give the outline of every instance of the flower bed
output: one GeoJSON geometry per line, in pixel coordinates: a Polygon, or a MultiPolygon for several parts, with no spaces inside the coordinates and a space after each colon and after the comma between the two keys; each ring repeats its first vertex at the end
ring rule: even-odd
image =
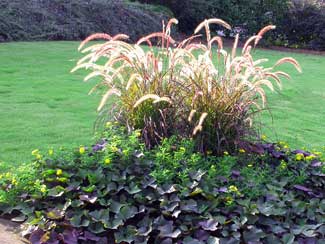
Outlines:
{"type": "MultiPolygon", "coordinates": [[[[120,125],[110,125],[105,134],[105,138],[91,147],[81,147],[75,150],[51,151],[45,155],[34,150],[34,169],[37,174],[31,175],[29,181],[14,174],[1,175],[1,188],[15,192],[15,199],[11,206],[7,206],[0,208],[8,214],[17,214],[16,221],[28,219],[30,227],[26,233],[32,243],[199,243],[256,243],[317,243],[325,238],[325,200],[325,164],[320,161],[319,152],[293,151],[283,144],[261,144],[252,149],[242,149],[236,157],[225,152],[223,157],[208,156],[195,152],[193,142],[189,140],[166,139],[161,145],[151,150],[146,150],[139,140],[136,132],[129,136],[120,125]]],[[[3,195],[13,200],[12,194],[2,192],[3,195]]]]}

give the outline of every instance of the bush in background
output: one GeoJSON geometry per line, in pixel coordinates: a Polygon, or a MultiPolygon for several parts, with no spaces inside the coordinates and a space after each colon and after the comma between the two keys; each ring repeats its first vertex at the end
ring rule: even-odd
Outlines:
{"type": "Polygon", "coordinates": [[[180,22],[180,30],[189,34],[202,20],[202,19],[214,17],[223,19],[228,22],[233,24],[235,26],[244,26],[248,31],[248,35],[251,35],[257,32],[261,26],[271,24],[277,24],[284,18],[288,8],[288,1],[280,0],[243,0],[239,1],[233,0],[189,0],[185,1],[171,0],[141,0],[139,1],[152,4],[160,4],[169,7],[173,12],[175,16],[180,22]]]}
{"type": "Polygon", "coordinates": [[[95,32],[124,33],[129,33],[130,39],[134,41],[145,34],[160,30],[163,19],[168,19],[168,12],[161,9],[157,10],[148,6],[139,5],[122,1],[98,0],[81,1],[77,0],[32,0],[28,1],[14,0],[4,0],[0,2],[0,41],[37,40],[74,40],[83,39],[87,36],[95,32]]]}
{"type": "Polygon", "coordinates": [[[280,45],[284,45],[295,48],[308,48],[318,50],[325,50],[325,5],[319,2],[307,0],[303,0],[299,1],[293,1],[290,8],[289,13],[287,16],[279,26],[279,30],[278,33],[280,33],[277,39],[276,44],[280,45]]]}
{"type": "Polygon", "coordinates": [[[319,50],[325,50],[325,5],[323,1],[319,0],[289,0],[285,1],[281,0],[243,0],[239,1],[229,0],[190,0],[186,1],[168,0],[138,0],[143,3],[160,4],[169,7],[180,21],[180,32],[190,33],[195,26],[203,19],[208,18],[215,17],[223,19],[242,29],[244,35],[252,35],[256,33],[260,26],[271,24],[278,26],[276,31],[268,37],[267,42],[263,43],[268,45],[272,44],[289,47],[298,48],[307,48],[319,50]]]}

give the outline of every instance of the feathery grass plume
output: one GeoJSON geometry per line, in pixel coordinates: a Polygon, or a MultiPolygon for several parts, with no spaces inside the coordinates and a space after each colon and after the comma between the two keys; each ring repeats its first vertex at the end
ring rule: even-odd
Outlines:
{"type": "Polygon", "coordinates": [[[96,33],[92,35],[91,35],[84,40],[80,45],[78,49],[79,51],[89,42],[93,40],[98,39],[111,40],[112,38],[109,34],[103,33],[96,33]]]}
{"type": "MultiPolygon", "coordinates": [[[[177,43],[171,36],[171,26],[179,22],[175,19],[171,19],[163,28],[162,32],[153,33],[141,38],[134,44],[126,43],[127,35],[119,34],[114,36],[99,34],[90,36],[81,44],[80,49],[85,55],[77,64],[73,71],[83,68],[91,70],[85,81],[99,76],[103,80],[96,84],[91,91],[98,90],[103,93],[103,97],[98,108],[100,116],[107,116],[107,102],[115,94],[114,104],[111,110],[111,117],[123,123],[127,128],[141,130],[143,139],[149,148],[155,146],[164,138],[174,135],[187,138],[193,138],[199,151],[204,152],[211,151],[215,154],[221,154],[225,151],[235,152],[254,131],[254,116],[263,109],[267,101],[265,88],[274,91],[275,84],[280,90],[282,85],[281,78],[291,78],[288,74],[274,68],[284,63],[292,63],[299,72],[301,69],[297,61],[292,58],[282,58],[272,67],[263,67],[267,59],[254,60],[250,51],[260,40],[266,32],[272,30],[275,26],[266,26],[254,36],[247,40],[241,54],[237,56],[237,50],[239,35],[236,36],[231,53],[224,50],[222,38],[218,36],[213,36],[209,26],[214,23],[231,30],[230,25],[222,20],[214,18],[203,21],[195,30],[193,35],[177,43]],[[84,48],[85,44],[96,38],[105,38],[105,42],[84,48]],[[207,42],[199,43],[195,40],[202,36],[196,34],[204,28],[207,42]],[[218,43],[218,49],[213,48],[214,42],[218,43]]],[[[97,121],[106,121],[103,117],[97,121]]]]}

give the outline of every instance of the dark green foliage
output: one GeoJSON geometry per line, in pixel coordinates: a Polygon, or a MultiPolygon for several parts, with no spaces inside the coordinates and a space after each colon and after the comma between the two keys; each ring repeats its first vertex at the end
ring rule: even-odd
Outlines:
{"type": "Polygon", "coordinates": [[[302,1],[302,4],[297,3],[293,4],[288,15],[283,21],[279,27],[278,31],[280,34],[278,38],[278,44],[283,45],[287,45],[290,47],[296,48],[298,47],[309,48],[317,50],[325,50],[325,5],[318,6],[311,3],[307,1],[302,1]]]}
{"type": "Polygon", "coordinates": [[[139,37],[152,32],[161,30],[162,20],[169,18],[165,14],[156,12],[155,9],[145,8],[135,4],[125,3],[121,1],[101,0],[77,1],[79,0],[44,0],[46,1],[34,0],[27,1],[19,0],[4,0],[0,2],[0,41],[33,40],[73,40],[84,39],[89,35],[98,32],[103,32],[111,34],[128,33],[132,41],[136,41],[139,37]]]}
{"type": "Polygon", "coordinates": [[[296,1],[270,0],[189,0],[185,1],[173,0],[140,0],[140,2],[155,4],[161,4],[169,7],[180,21],[179,27],[182,32],[191,32],[203,19],[215,17],[223,19],[234,26],[240,27],[246,30],[244,34],[249,36],[257,32],[260,27],[269,24],[275,24],[277,29],[268,39],[264,44],[273,44],[295,48],[307,48],[319,50],[325,50],[325,6],[321,1],[310,1],[306,0],[296,1]]]}
{"type": "Polygon", "coordinates": [[[191,32],[200,22],[206,18],[220,18],[235,26],[240,26],[244,27],[249,31],[248,36],[257,32],[261,27],[271,23],[276,24],[283,19],[288,8],[288,1],[280,0],[200,0],[166,0],[141,0],[140,2],[159,4],[167,6],[172,10],[180,22],[180,30],[184,32],[191,32]]]}
{"type": "MultiPolygon", "coordinates": [[[[30,243],[69,243],[196,243],[279,243],[321,243],[325,238],[324,220],[325,212],[325,167],[318,158],[304,151],[291,151],[272,144],[258,145],[261,154],[243,151],[237,156],[216,157],[200,155],[192,152],[192,142],[187,140],[180,141],[174,138],[164,141],[162,145],[152,151],[144,150],[137,138],[138,134],[127,135],[124,130],[116,125],[108,124],[108,129],[105,133],[106,140],[101,140],[91,148],[82,147],[71,152],[67,151],[55,152],[53,156],[45,156],[35,162],[35,168],[39,173],[39,181],[47,188],[29,190],[18,198],[14,206],[1,207],[2,211],[9,213],[18,210],[24,214],[15,220],[24,220],[26,215],[30,224],[39,226],[38,230],[31,230],[30,243]],[[298,183],[294,180],[301,172],[305,173],[298,183]]],[[[2,188],[11,185],[5,180],[1,180],[2,188]]]]}

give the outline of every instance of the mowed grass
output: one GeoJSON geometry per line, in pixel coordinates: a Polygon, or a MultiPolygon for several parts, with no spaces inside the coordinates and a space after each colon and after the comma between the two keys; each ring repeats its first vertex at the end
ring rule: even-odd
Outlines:
{"type": "Polygon", "coordinates": [[[31,43],[10,43],[0,44],[0,120],[1,124],[0,129],[0,160],[12,163],[19,163],[30,160],[32,150],[37,148],[46,152],[48,148],[71,147],[87,144],[92,141],[93,130],[92,126],[96,116],[96,106],[99,98],[94,96],[88,96],[87,93],[92,84],[82,82],[84,73],[73,74],[69,73],[78,59],[77,42],[35,42],[31,43]]]}
{"type": "MultiPolygon", "coordinates": [[[[0,138],[0,161],[16,164],[31,160],[31,151],[36,148],[46,152],[49,147],[56,149],[62,146],[69,148],[91,143],[93,136],[93,124],[96,118],[96,108],[100,97],[86,95],[94,83],[92,82],[86,83],[82,82],[85,72],[70,73],[80,55],[77,51],[78,42],[33,42],[29,43],[8,43],[0,44],[0,138]]],[[[268,101],[272,116],[267,112],[262,115],[263,132],[273,141],[286,141],[293,147],[319,148],[325,145],[325,57],[311,55],[287,53],[273,51],[255,50],[255,58],[268,57],[271,63],[284,56],[291,56],[297,59],[303,68],[303,74],[299,74],[287,64],[282,68],[293,76],[291,81],[284,81],[283,89],[280,93],[270,94],[268,101]]]]}

